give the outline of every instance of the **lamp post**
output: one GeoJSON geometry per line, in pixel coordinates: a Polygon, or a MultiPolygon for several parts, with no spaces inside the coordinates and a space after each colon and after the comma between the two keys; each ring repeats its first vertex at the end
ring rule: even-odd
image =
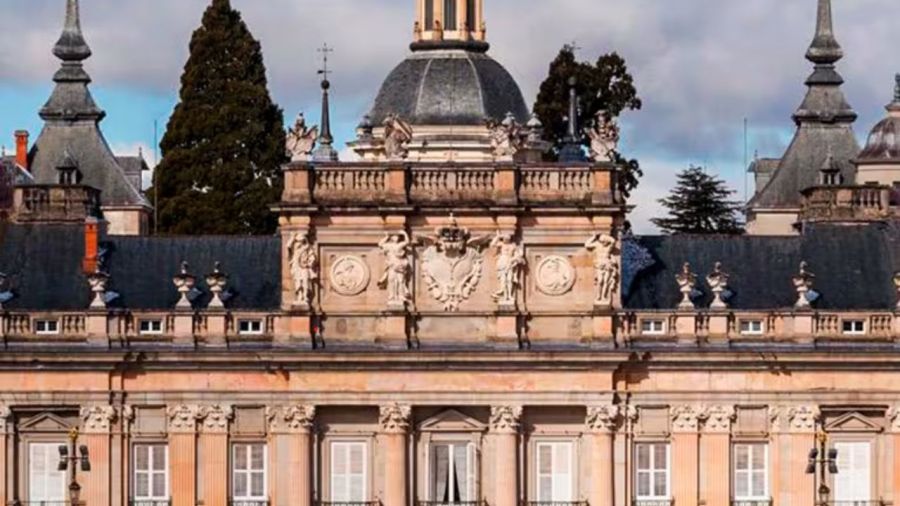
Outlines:
{"type": "Polygon", "coordinates": [[[838,453],[836,448],[827,449],[827,436],[825,432],[820,432],[817,437],[818,447],[814,446],[809,453],[806,474],[816,475],[818,483],[817,492],[818,498],[817,505],[822,506],[827,506],[831,490],[827,483],[827,474],[833,475],[838,473],[837,459],[838,453]]]}
{"type": "Polygon", "coordinates": [[[77,472],[80,466],[80,471],[87,472],[91,470],[87,445],[82,445],[78,447],[76,453],[76,443],[78,436],[78,432],[77,428],[73,428],[69,433],[68,438],[69,440],[67,445],[61,445],[58,447],[60,459],[58,466],[58,471],[66,471],[69,479],[68,492],[68,504],[71,506],[81,506],[80,497],[81,487],[77,481],[77,472]]]}

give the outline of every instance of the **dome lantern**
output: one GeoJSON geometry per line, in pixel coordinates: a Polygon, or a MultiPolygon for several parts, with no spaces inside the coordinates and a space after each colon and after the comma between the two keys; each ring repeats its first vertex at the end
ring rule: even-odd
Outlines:
{"type": "Polygon", "coordinates": [[[487,49],[485,24],[483,14],[483,8],[484,0],[416,0],[416,10],[417,14],[414,31],[413,50],[423,49],[462,47],[487,49]]]}

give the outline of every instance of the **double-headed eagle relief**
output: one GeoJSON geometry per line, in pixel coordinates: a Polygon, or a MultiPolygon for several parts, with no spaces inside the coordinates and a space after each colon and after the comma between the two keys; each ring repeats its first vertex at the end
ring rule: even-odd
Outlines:
{"type": "Polygon", "coordinates": [[[422,254],[423,278],[430,294],[437,301],[441,303],[446,311],[458,311],[461,304],[468,299],[479,283],[483,272],[483,251],[491,242],[492,236],[473,237],[468,229],[460,227],[452,216],[449,226],[437,228],[433,235],[417,237],[417,241],[427,247],[422,254]]]}

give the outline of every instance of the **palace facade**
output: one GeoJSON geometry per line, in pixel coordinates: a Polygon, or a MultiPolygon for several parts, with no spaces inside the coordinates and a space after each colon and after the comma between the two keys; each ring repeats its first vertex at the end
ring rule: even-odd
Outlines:
{"type": "Polygon", "coordinates": [[[796,114],[801,145],[777,164],[757,161],[762,184],[754,217],[787,226],[785,236],[707,237],[636,237],[627,230],[628,210],[611,156],[617,128],[599,117],[590,127],[591,153],[582,152],[573,101],[569,144],[560,163],[541,161],[547,146],[513,79],[489,54],[481,0],[418,0],[412,53],[389,75],[353,144],[362,161],[338,162],[325,119],[319,139],[301,120],[291,131],[277,237],[148,237],[110,234],[110,216],[144,218],[147,203],[121,169],[93,147],[58,140],[94,138],[102,112],[82,99],[83,110],[54,105],[88,95],[81,62],[87,55],[75,0],[68,0],[66,29],[54,53],[64,60],[54,98],[42,112],[49,124],[32,159],[20,152],[8,170],[17,177],[14,207],[0,230],[0,501],[12,505],[66,505],[69,483],[78,482],[86,506],[771,506],[872,506],[893,504],[900,489],[900,234],[891,182],[900,162],[900,89],[861,154],[847,124],[855,116],[841,96],[829,0],[818,0],[818,25],[808,58],[816,65],[806,105],[796,114]],[[87,457],[90,469],[58,463],[71,434],[69,456],[87,457]],[[832,449],[837,473],[818,473],[832,449]],[[41,163],[69,179],[45,180],[41,163]],[[825,449],[810,464],[810,449],[825,449]]]}

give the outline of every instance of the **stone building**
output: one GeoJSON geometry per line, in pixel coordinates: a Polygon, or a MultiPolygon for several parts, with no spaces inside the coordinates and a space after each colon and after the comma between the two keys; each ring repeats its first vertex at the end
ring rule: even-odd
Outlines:
{"type": "MultiPolygon", "coordinates": [[[[202,237],[165,238],[104,235],[89,191],[81,205],[38,210],[0,232],[0,470],[0,501],[10,504],[59,504],[73,475],[88,506],[299,506],[438,505],[545,506],[781,506],[894,504],[900,485],[900,308],[900,229],[888,201],[867,198],[890,189],[836,186],[832,177],[797,195],[799,228],[791,237],[633,237],[624,226],[629,207],[618,188],[618,168],[606,160],[616,134],[613,125],[593,125],[591,159],[561,163],[540,162],[540,125],[528,120],[515,93],[481,95],[482,102],[449,107],[488,85],[472,76],[506,74],[487,59],[480,0],[418,0],[413,55],[387,80],[420,85],[403,92],[389,87],[376,102],[388,111],[383,122],[376,109],[360,129],[356,147],[369,153],[358,163],[317,160],[305,125],[289,133],[294,161],[286,166],[279,236],[254,238],[202,237]],[[58,471],[58,448],[71,434],[90,456],[90,471],[58,471]],[[809,450],[820,445],[836,451],[837,474],[806,474],[809,450]],[[480,60],[463,80],[445,82],[437,68],[456,68],[457,59],[480,60]],[[444,156],[423,147],[425,135],[445,141],[444,156]],[[458,109],[467,112],[460,129],[451,129],[458,109]],[[426,95],[447,107],[427,106],[426,95]]],[[[891,164],[899,150],[891,120],[877,127],[860,162],[891,164]]],[[[801,128],[843,138],[847,123],[821,126],[821,114],[802,114],[801,128]]],[[[831,177],[847,170],[834,151],[814,168],[831,177]]],[[[831,87],[835,53],[810,52],[831,87]]],[[[827,27],[828,0],[819,0],[820,33],[827,27]]]]}

